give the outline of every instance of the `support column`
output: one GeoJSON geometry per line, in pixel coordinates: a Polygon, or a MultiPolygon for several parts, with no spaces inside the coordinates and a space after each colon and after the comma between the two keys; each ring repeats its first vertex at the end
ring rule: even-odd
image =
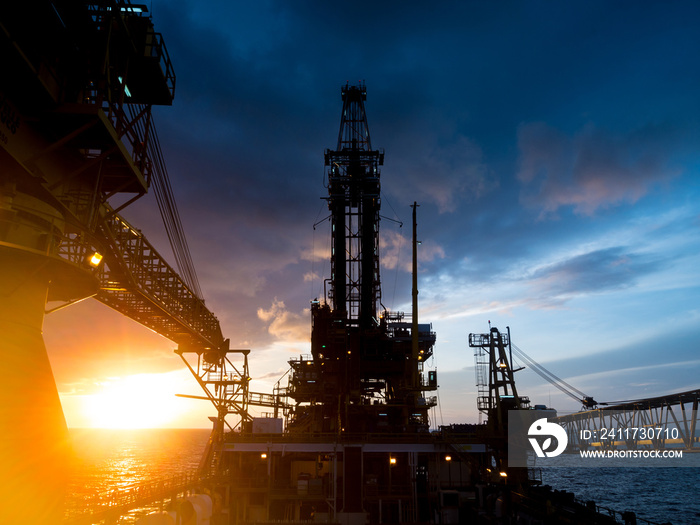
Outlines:
{"type": "Polygon", "coordinates": [[[46,259],[28,254],[1,251],[0,256],[0,429],[0,523],[19,523],[35,525],[61,522],[63,518],[63,502],[70,448],[66,424],[42,334],[42,326],[49,282],[46,259]]]}
{"type": "MultiPolygon", "coordinates": [[[[98,281],[90,272],[57,256],[64,226],[64,217],[56,207],[42,198],[28,193],[11,180],[3,180],[0,184],[0,523],[35,525],[59,524],[63,519],[63,500],[68,477],[71,450],[67,428],[42,333],[46,304],[50,292],[54,299],[69,300],[87,297],[98,292],[98,281]]],[[[25,184],[30,178],[17,176],[16,180],[25,184]]]]}

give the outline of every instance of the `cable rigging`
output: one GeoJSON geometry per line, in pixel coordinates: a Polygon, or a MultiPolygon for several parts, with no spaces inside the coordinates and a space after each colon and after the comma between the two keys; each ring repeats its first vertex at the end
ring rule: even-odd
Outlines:
{"type": "MultiPolygon", "coordinates": [[[[146,172],[150,174],[150,182],[153,188],[166,232],[180,274],[184,282],[199,299],[204,299],[192,259],[170,183],[155,124],[151,123],[148,130],[149,134],[147,141],[147,162],[153,163],[146,167],[146,172]]],[[[138,108],[127,106],[132,118],[137,113],[138,108]]]]}
{"type": "Polygon", "coordinates": [[[598,404],[591,396],[588,396],[553,373],[546,369],[525,353],[522,349],[511,343],[513,352],[517,357],[523,361],[535,372],[562,392],[577,401],[582,403],[585,408],[591,409],[595,408],[598,404]]]}

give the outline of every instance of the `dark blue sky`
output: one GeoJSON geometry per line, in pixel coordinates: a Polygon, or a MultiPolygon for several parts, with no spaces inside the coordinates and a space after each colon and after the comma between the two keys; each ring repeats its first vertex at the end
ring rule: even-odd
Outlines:
{"type": "MultiPolygon", "coordinates": [[[[311,226],[328,214],[323,200],[323,150],[335,147],[341,108],[340,86],[363,79],[367,85],[367,109],[373,148],[384,148],[382,214],[405,222],[404,228],[382,221],[383,303],[390,309],[410,311],[410,202],[419,202],[421,317],[438,331],[437,357],[445,422],[475,419],[473,357],[466,345],[467,333],[487,331],[487,320],[504,329],[509,324],[517,345],[554,372],[598,400],[630,399],[697,387],[700,368],[700,255],[700,66],[699,4],[692,2],[247,2],[192,2],[155,0],[151,7],[156,28],[163,33],[178,78],[174,106],[155,110],[160,139],[207,303],[219,318],[234,347],[250,347],[253,377],[275,377],[257,388],[266,390],[285,370],[287,357],[308,351],[309,300],[322,294],[322,279],[328,276],[329,225],[311,226]]],[[[529,371],[522,371],[519,380],[534,402],[550,403],[564,410],[577,407],[529,371]]],[[[139,203],[125,213],[166,253],[153,201],[139,203]]],[[[169,371],[179,362],[161,358],[172,350],[167,342],[153,342],[152,370],[169,371]]],[[[59,372],[58,382],[79,384],[77,373],[59,372]]],[[[118,349],[96,360],[125,360],[118,349]]],[[[137,339],[139,327],[123,327],[137,339]]]]}

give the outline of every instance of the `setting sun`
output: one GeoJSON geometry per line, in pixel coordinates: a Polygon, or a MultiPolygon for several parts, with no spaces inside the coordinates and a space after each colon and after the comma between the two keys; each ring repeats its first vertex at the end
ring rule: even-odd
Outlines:
{"type": "Polygon", "coordinates": [[[92,427],[107,428],[150,428],[168,426],[177,420],[183,409],[183,403],[174,395],[182,385],[179,374],[166,373],[164,374],[139,374],[116,378],[111,378],[101,383],[97,392],[84,397],[82,411],[85,419],[92,427]]]}

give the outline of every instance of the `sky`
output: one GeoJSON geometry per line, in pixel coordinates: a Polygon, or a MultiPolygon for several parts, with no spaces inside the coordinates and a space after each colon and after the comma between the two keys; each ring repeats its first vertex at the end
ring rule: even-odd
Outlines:
{"type": "MultiPolygon", "coordinates": [[[[467,346],[467,334],[510,327],[514,343],[546,368],[600,402],[635,399],[700,388],[700,64],[697,2],[368,2],[272,1],[249,2],[154,0],[149,5],[156,29],[163,34],[177,77],[174,106],[153,109],[159,137],[207,306],[216,314],[233,348],[251,348],[249,361],[254,390],[266,392],[288,370],[287,359],[309,352],[310,300],[323,296],[323,279],[329,275],[330,232],[325,201],[323,151],[336,146],[341,107],[341,85],[367,83],[366,107],[373,148],[383,148],[381,248],[382,303],[390,310],[410,312],[410,203],[418,201],[420,318],[437,332],[435,356],[429,365],[438,370],[440,409],[433,414],[433,425],[477,421],[473,350],[467,346]]],[[[200,394],[170,342],[91,299],[47,316],[43,330],[69,426],[146,426],[205,427],[214,410],[207,402],[174,398],[175,393],[200,394]]],[[[154,198],[148,195],[122,213],[172,262],[154,198]]],[[[519,393],[566,413],[581,407],[527,368],[515,374],[519,393]]]]}

